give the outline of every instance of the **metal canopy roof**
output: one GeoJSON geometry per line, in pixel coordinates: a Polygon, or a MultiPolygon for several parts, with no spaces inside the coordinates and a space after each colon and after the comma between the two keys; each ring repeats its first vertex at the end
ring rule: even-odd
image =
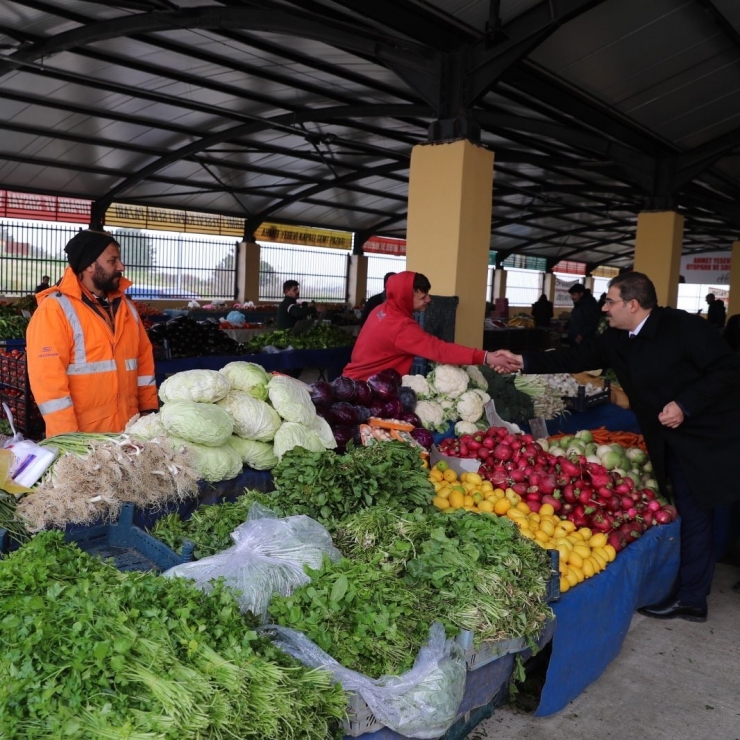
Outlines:
{"type": "Polygon", "coordinates": [[[632,262],[636,215],[644,209],[678,209],[686,218],[684,250],[691,252],[730,248],[740,230],[740,3],[734,0],[111,0],[5,0],[0,6],[0,188],[93,199],[98,217],[112,201],[246,217],[249,231],[266,220],[354,231],[360,243],[373,234],[404,237],[410,152],[415,143],[469,136],[496,152],[491,245],[502,258],[515,253],[546,257],[550,266],[563,258],[624,267],[632,262]]]}

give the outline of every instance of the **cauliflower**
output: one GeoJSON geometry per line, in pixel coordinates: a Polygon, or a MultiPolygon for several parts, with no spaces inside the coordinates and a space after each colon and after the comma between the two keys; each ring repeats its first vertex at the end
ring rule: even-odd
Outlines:
{"type": "Polygon", "coordinates": [[[455,435],[459,437],[465,434],[476,434],[479,430],[476,424],[468,421],[460,421],[455,424],[454,430],[455,435]]]}
{"type": "Polygon", "coordinates": [[[455,400],[442,397],[438,397],[437,401],[442,408],[444,413],[444,421],[457,421],[460,417],[456,407],[455,400]]]}
{"type": "Polygon", "coordinates": [[[443,431],[446,427],[444,420],[444,411],[440,404],[434,401],[423,400],[418,402],[415,411],[421,420],[425,428],[438,431],[443,431]]]}
{"type": "Polygon", "coordinates": [[[465,369],[470,379],[472,386],[487,391],[488,387],[488,383],[487,381],[478,367],[474,365],[465,366],[465,369]]]}
{"type": "Polygon", "coordinates": [[[433,394],[426,379],[423,375],[417,374],[415,375],[404,375],[402,379],[402,386],[408,387],[415,391],[416,394],[419,399],[427,398],[433,394]]]}
{"type": "Polygon", "coordinates": [[[457,411],[461,420],[476,423],[482,416],[484,411],[483,402],[479,394],[474,391],[467,391],[459,397],[456,405],[457,411]]]}
{"type": "Polygon", "coordinates": [[[481,389],[476,388],[471,390],[480,396],[484,405],[491,400],[491,396],[485,391],[481,389]]]}
{"type": "Polygon", "coordinates": [[[451,398],[456,398],[460,396],[467,390],[470,379],[466,371],[459,367],[453,365],[439,364],[435,368],[427,377],[436,393],[451,398]]]}

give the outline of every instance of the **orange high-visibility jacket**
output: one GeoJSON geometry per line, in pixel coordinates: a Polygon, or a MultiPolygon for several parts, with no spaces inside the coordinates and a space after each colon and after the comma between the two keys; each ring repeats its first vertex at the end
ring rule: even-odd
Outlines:
{"type": "Polygon", "coordinates": [[[82,288],[74,271],[68,266],[60,283],[37,294],[38,308],[33,315],[27,330],[27,360],[31,389],[45,421],[47,437],[68,432],[121,432],[132,416],[144,410],[156,410],[158,406],[152,347],[135,307],[122,293],[132,283],[124,278],[120,280],[119,291],[108,295],[111,304],[118,300],[114,333],[105,319],[82,302],[82,288]]]}

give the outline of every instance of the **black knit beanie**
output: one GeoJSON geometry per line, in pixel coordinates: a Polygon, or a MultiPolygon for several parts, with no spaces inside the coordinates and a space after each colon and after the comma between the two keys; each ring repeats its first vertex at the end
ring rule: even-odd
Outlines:
{"type": "Polygon", "coordinates": [[[102,252],[112,243],[117,244],[115,239],[110,233],[91,230],[85,230],[78,233],[64,246],[68,256],[68,261],[75,273],[79,274],[95,261],[102,252]]]}

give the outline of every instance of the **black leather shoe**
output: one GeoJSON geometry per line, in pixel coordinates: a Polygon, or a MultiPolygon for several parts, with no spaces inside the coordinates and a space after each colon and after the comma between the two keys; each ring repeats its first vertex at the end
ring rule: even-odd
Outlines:
{"type": "Polygon", "coordinates": [[[665,601],[654,605],[641,608],[636,611],[641,614],[648,617],[659,619],[669,619],[680,618],[694,622],[705,622],[707,619],[707,609],[686,605],[677,600],[665,601]]]}

